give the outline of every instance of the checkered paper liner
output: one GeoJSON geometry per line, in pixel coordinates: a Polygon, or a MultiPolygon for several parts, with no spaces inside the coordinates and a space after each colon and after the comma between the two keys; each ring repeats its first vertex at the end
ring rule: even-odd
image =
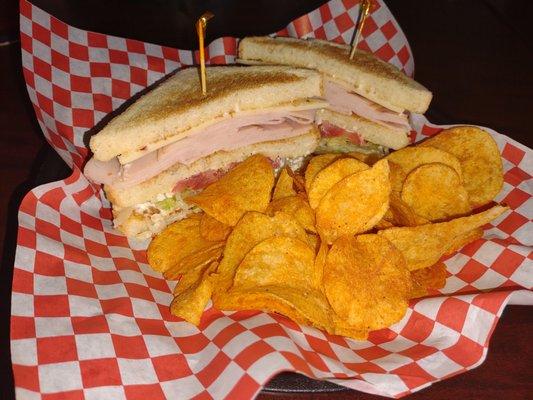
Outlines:
{"type": "MultiPolygon", "coordinates": [[[[23,69],[28,91],[44,136],[74,171],[68,179],[39,186],[27,194],[21,204],[12,296],[11,348],[17,398],[22,399],[75,399],[253,398],[272,376],[288,369],[318,379],[325,379],[360,391],[398,398],[481,364],[486,356],[489,339],[506,304],[511,301],[522,304],[533,303],[532,219],[533,151],[505,136],[489,130],[497,142],[504,160],[505,185],[497,199],[513,209],[489,225],[484,237],[447,259],[448,279],[445,287],[431,297],[412,301],[404,319],[392,327],[372,333],[367,341],[359,342],[298,325],[282,316],[253,311],[224,314],[208,306],[199,329],[169,314],[173,282],[167,282],[146,264],[145,250],[147,243],[130,240],[113,230],[109,205],[98,188],[88,182],[80,171],[89,154],[82,138],[87,130],[137,92],[182,65],[192,65],[195,53],[76,29],[60,21],[24,0],[20,2],[23,69]]],[[[308,36],[343,42],[350,40],[359,9],[358,1],[332,1],[292,22],[278,34],[301,37],[308,36]]],[[[362,46],[413,75],[414,62],[405,36],[383,2],[375,2],[364,29],[362,46]]],[[[211,63],[233,63],[237,42],[235,38],[220,38],[208,46],[211,63]]],[[[413,139],[418,140],[442,129],[415,115],[413,139]]]]}

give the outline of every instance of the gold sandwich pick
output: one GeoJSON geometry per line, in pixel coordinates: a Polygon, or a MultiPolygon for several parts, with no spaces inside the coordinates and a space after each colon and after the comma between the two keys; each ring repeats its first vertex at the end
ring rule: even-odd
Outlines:
{"type": "Polygon", "coordinates": [[[360,6],[360,11],[358,20],[355,32],[352,41],[351,45],[351,49],[349,57],[351,60],[354,57],[360,38],[365,22],[370,10],[371,4],[371,0],[363,0],[360,6]]]}
{"type": "Polygon", "coordinates": [[[205,58],[204,41],[207,22],[210,19],[215,15],[211,12],[207,11],[197,20],[196,24],[196,28],[198,37],[199,45],[200,67],[200,76],[202,92],[203,95],[206,95],[207,89],[206,77],[205,58]]]}

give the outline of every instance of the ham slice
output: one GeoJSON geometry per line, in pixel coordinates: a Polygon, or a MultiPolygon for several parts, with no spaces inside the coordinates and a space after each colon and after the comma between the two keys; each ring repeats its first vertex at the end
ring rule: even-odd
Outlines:
{"type": "Polygon", "coordinates": [[[310,129],[315,117],[316,109],[297,111],[276,111],[268,113],[260,113],[252,115],[237,115],[209,126],[205,129],[194,133],[180,140],[153,151],[130,163],[121,166],[116,158],[106,162],[99,161],[91,158],[85,167],[84,172],[88,179],[96,183],[110,185],[116,188],[124,188],[133,186],[151,178],[178,163],[188,165],[202,158],[219,151],[229,151],[263,142],[280,140],[301,135],[310,129]]]}
{"type": "Polygon", "coordinates": [[[350,115],[353,113],[373,122],[390,127],[394,129],[410,130],[407,115],[403,113],[396,113],[355,93],[349,91],[342,86],[330,80],[325,80],[324,86],[325,98],[329,103],[331,110],[340,113],[350,115]]]}

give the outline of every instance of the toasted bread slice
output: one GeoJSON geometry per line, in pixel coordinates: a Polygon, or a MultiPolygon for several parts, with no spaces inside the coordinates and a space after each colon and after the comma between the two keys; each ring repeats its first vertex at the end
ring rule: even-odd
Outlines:
{"type": "Polygon", "coordinates": [[[241,62],[253,64],[261,63],[266,64],[277,64],[308,68],[318,70],[328,78],[348,86],[356,93],[394,111],[401,112],[405,110],[418,113],[424,113],[427,109],[432,98],[431,92],[415,81],[407,76],[394,66],[379,59],[370,53],[358,50],[353,59],[349,58],[350,46],[314,39],[303,40],[299,39],[282,37],[247,37],[239,42],[239,58],[241,62]]]}
{"type": "Polygon", "coordinates": [[[172,137],[178,140],[186,136],[188,131],[195,127],[229,113],[273,107],[281,103],[288,103],[322,95],[322,82],[320,74],[314,71],[280,66],[258,66],[254,67],[225,66],[207,68],[207,93],[204,97],[201,92],[197,68],[188,68],[180,71],[143,96],[108,124],[97,134],[90,138],[90,146],[96,160],[107,161],[119,155],[143,149],[145,145],[172,137]]]}

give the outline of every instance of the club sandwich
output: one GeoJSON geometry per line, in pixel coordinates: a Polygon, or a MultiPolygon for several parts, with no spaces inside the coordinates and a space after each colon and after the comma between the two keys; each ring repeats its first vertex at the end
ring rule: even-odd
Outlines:
{"type": "Polygon", "coordinates": [[[316,71],[284,66],[221,66],[207,68],[207,95],[202,95],[197,68],[184,68],[141,97],[90,139],[90,147],[94,155],[85,165],[84,173],[93,183],[102,184],[105,193],[112,206],[115,227],[128,236],[146,238],[156,234],[171,222],[182,219],[191,213],[199,210],[187,202],[187,197],[197,193],[222,176],[231,168],[251,155],[259,153],[268,157],[276,170],[288,164],[292,169],[298,169],[306,156],[317,148],[321,136],[314,122],[318,111],[327,105],[323,98],[322,75],[316,71]]]}

